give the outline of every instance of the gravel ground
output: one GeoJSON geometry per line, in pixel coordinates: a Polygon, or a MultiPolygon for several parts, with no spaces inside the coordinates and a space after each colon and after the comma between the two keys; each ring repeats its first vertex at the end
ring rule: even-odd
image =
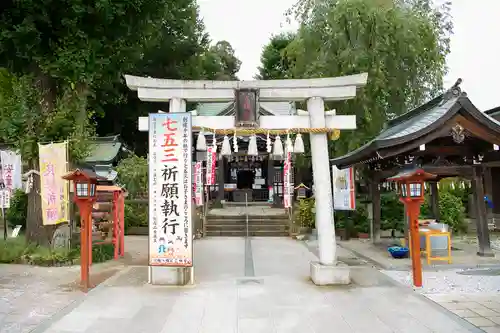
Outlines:
{"type": "MultiPolygon", "coordinates": [[[[431,272],[423,272],[423,287],[418,289],[417,291],[423,294],[460,294],[465,293],[469,294],[482,293],[496,293],[500,292],[500,275],[492,276],[488,276],[468,275],[458,274],[458,272],[465,272],[462,270],[449,270],[451,271],[431,272]]],[[[383,273],[400,283],[412,287],[412,276],[411,272],[403,271],[390,271],[382,270],[383,273]]]]}

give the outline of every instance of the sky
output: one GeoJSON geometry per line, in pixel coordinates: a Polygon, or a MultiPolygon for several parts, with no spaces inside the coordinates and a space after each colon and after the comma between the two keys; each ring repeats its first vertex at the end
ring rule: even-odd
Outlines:
{"type": "MultiPolygon", "coordinates": [[[[454,25],[454,34],[452,38],[451,53],[447,60],[449,71],[445,79],[445,87],[453,85],[458,78],[463,78],[462,90],[467,92],[470,99],[479,109],[484,111],[500,105],[500,82],[496,79],[500,77],[500,39],[498,33],[500,29],[500,20],[497,15],[500,11],[500,0],[452,0],[452,13],[454,25]]],[[[284,13],[298,0],[198,0],[200,11],[207,29],[213,41],[226,40],[231,43],[237,56],[242,62],[241,68],[238,74],[239,80],[251,80],[256,73],[260,62],[260,55],[263,47],[269,40],[272,35],[282,31],[293,30],[298,26],[295,22],[287,23],[284,13]]]]}

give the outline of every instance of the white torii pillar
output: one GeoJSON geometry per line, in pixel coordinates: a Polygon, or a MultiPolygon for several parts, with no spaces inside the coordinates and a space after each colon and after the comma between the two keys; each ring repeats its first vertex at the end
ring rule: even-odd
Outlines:
{"type": "MultiPolygon", "coordinates": [[[[142,101],[157,102],[170,102],[170,112],[186,112],[186,101],[195,102],[225,102],[234,100],[234,90],[239,89],[259,89],[259,101],[307,101],[308,114],[299,110],[298,115],[278,116],[259,116],[259,127],[263,129],[319,128],[356,129],[356,119],[354,115],[335,115],[335,111],[325,112],[324,102],[350,99],[356,97],[356,89],[366,85],[367,73],[333,78],[288,80],[232,81],[190,81],[147,78],[124,75],[129,88],[138,92],[138,96],[142,101]]],[[[313,175],[315,187],[316,211],[315,223],[318,232],[319,254],[319,262],[311,262],[311,278],[316,285],[348,284],[350,280],[348,266],[337,264],[333,208],[332,185],[329,162],[327,135],[323,133],[315,134],[310,135],[313,175]]],[[[235,125],[235,116],[193,116],[192,126],[216,129],[233,129],[235,125]]],[[[139,131],[148,131],[148,117],[139,117],[139,131]]],[[[167,267],[151,267],[158,270],[173,270],[167,267]]]]}

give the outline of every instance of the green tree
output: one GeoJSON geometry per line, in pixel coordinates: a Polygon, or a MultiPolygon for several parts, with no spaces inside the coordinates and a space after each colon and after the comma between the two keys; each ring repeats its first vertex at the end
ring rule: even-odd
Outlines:
{"type": "Polygon", "coordinates": [[[135,155],[132,155],[120,161],[120,162],[117,168],[117,171],[119,175],[119,182],[126,188],[129,193],[129,196],[132,198],[144,197],[148,192],[148,160],[143,157],[139,157],[135,155]]]}
{"type": "MultiPolygon", "coordinates": [[[[85,139],[94,132],[94,127],[88,118],[93,114],[88,105],[96,91],[112,87],[122,80],[122,74],[131,70],[143,57],[145,48],[156,41],[163,30],[164,18],[183,11],[185,0],[172,1],[160,0],[91,1],[81,0],[31,0],[21,1],[7,0],[2,2],[2,10],[0,14],[0,65],[8,69],[13,76],[4,80],[2,125],[4,142],[14,143],[34,170],[38,168],[37,143],[42,140],[54,141],[68,138],[72,139],[72,154],[74,158],[84,155],[85,139]],[[83,149],[75,154],[76,146],[83,149]],[[14,94],[10,98],[5,97],[10,93],[14,94]]],[[[41,230],[41,208],[39,196],[32,193],[37,193],[39,184],[35,182],[35,187],[29,198],[27,225],[30,230],[41,230]]],[[[108,89],[107,100],[118,99],[122,96],[118,90],[108,89]]],[[[42,242],[46,237],[37,232],[28,232],[28,237],[42,242]]]]}
{"type": "Polygon", "coordinates": [[[290,72],[293,61],[293,54],[287,54],[287,47],[296,39],[296,33],[287,32],[272,36],[270,41],[263,49],[261,56],[261,65],[258,69],[259,73],[256,75],[256,79],[262,80],[275,79],[285,79],[290,77],[292,73],[290,72]]]}
{"type": "Polygon", "coordinates": [[[336,155],[341,155],[358,147],[376,135],[388,120],[423,102],[440,91],[445,73],[445,59],[449,51],[449,39],[452,27],[449,15],[449,3],[437,8],[433,7],[431,0],[302,0],[290,13],[295,15],[301,24],[297,37],[287,48],[286,53],[293,59],[292,76],[298,78],[340,76],[368,72],[368,82],[355,99],[332,104],[327,107],[337,109],[339,114],[353,114],[357,116],[358,131],[352,132],[343,132],[340,139],[332,144],[332,152],[336,155]]]}
{"type": "Polygon", "coordinates": [[[202,64],[205,78],[212,80],[238,80],[236,73],[240,70],[241,62],[235,55],[234,50],[229,42],[225,41],[220,41],[210,47],[204,55],[202,64]]]}

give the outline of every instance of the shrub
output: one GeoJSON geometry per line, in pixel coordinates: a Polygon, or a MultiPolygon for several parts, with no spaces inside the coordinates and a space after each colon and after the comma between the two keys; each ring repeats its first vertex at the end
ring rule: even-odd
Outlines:
{"type": "Polygon", "coordinates": [[[28,198],[27,194],[23,191],[18,189],[14,191],[13,195],[10,202],[10,207],[6,210],[6,214],[5,216],[11,227],[15,227],[17,225],[21,225],[24,231],[26,227],[26,222],[28,202],[28,198]]]}
{"type": "Polygon", "coordinates": [[[127,232],[128,228],[131,227],[148,226],[148,204],[146,203],[133,202],[127,201],[124,208],[124,215],[125,232],[127,232]]]}
{"type": "Polygon", "coordinates": [[[32,252],[35,248],[35,246],[28,246],[28,245],[23,237],[19,237],[15,238],[9,238],[6,240],[0,239],[0,263],[21,263],[23,257],[28,254],[32,252]]]}
{"type": "Polygon", "coordinates": [[[399,200],[399,194],[392,192],[387,193],[383,193],[381,196],[381,230],[389,230],[396,229],[394,230],[404,231],[404,205],[399,200]]]}
{"type": "MultiPolygon", "coordinates": [[[[0,263],[19,263],[43,266],[55,266],[73,264],[80,256],[80,247],[71,250],[67,249],[49,249],[48,247],[38,246],[27,244],[23,238],[11,238],[5,241],[1,239],[0,244],[0,263]]],[[[114,249],[112,244],[98,244],[93,246],[93,263],[100,263],[112,259],[114,255],[114,249]]]]}
{"type": "MultiPolygon", "coordinates": [[[[439,192],[439,222],[442,223],[448,224],[453,231],[458,232],[466,232],[466,222],[465,224],[466,210],[463,199],[467,195],[469,189],[460,189],[460,190],[448,188],[441,188],[439,192]]],[[[427,195],[421,208],[421,212],[420,216],[424,218],[432,218],[432,213],[430,199],[430,195],[427,195]]]]}
{"type": "Polygon", "coordinates": [[[440,222],[447,224],[456,232],[462,232],[466,231],[465,214],[465,210],[462,199],[456,196],[450,192],[444,191],[440,193],[439,198],[440,222]]]}
{"type": "Polygon", "coordinates": [[[300,199],[298,203],[298,211],[295,217],[295,222],[302,227],[306,227],[313,228],[315,227],[315,213],[313,212],[313,208],[315,204],[314,198],[309,198],[307,199],[300,199]]]}
{"type": "Polygon", "coordinates": [[[130,198],[135,198],[144,196],[148,191],[148,162],[146,158],[135,156],[137,155],[132,155],[122,160],[121,160],[117,167],[118,177],[121,184],[128,190],[130,198]]]}

